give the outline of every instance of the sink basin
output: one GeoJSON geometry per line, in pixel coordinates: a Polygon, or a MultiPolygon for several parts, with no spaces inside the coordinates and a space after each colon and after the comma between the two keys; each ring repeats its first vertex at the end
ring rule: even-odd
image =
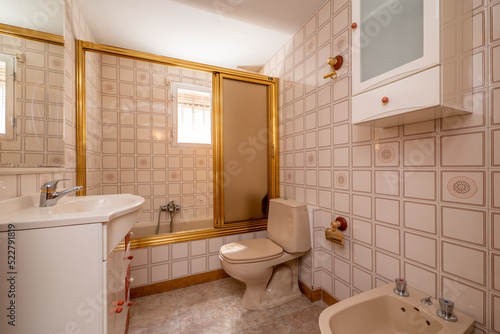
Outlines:
{"type": "Polygon", "coordinates": [[[66,203],[62,202],[58,203],[56,206],[50,207],[50,211],[54,214],[69,214],[73,213],[96,212],[104,210],[114,211],[120,209],[118,208],[133,206],[137,200],[135,197],[120,197],[107,195],[105,196],[92,196],[76,197],[78,200],[70,200],[66,203]]]}
{"type": "Polygon", "coordinates": [[[53,227],[71,225],[93,223],[105,223],[117,220],[119,217],[121,222],[125,216],[131,216],[126,225],[132,224],[130,228],[136,223],[138,217],[142,211],[142,206],[145,200],[141,197],[128,194],[116,194],[118,195],[74,196],[63,197],[55,206],[49,207],[39,207],[39,195],[26,196],[2,201],[0,201],[0,211],[2,214],[0,217],[0,232],[7,231],[9,224],[15,224],[17,230],[53,227]]]}
{"type": "Polygon", "coordinates": [[[411,334],[415,333],[438,334],[469,334],[473,332],[474,319],[455,309],[453,313],[458,317],[458,322],[449,322],[437,316],[436,312],[439,308],[439,301],[432,299],[433,305],[426,305],[420,302],[421,299],[428,297],[419,291],[408,287],[409,297],[398,296],[393,292],[394,284],[390,284],[370,290],[337,303],[327,308],[320,314],[319,325],[322,334],[362,333],[369,334],[382,334],[400,333],[411,334]]]}

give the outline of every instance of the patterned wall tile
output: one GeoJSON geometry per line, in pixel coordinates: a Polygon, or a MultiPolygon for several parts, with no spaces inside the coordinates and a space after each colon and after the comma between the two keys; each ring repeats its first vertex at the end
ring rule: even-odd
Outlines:
{"type": "Polygon", "coordinates": [[[442,241],[441,246],[442,256],[441,261],[442,271],[446,272],[464,279],[471,282],[484,286],[486,286],[487,273],[486,252],[470,247],[448,242],[442,241]]]}
{"type": "Polygon", "coordinates": [[[473,210],[468,210],[460,208],[445,206],[441,206],[441,218],[442,222],[441,227],[441,235],[448,238],[470,243],[481,246],[486,246],[486,239],[487,223],[486,219],[487,215],[485,211],[473,210]]]}
{"type": "Polygon", "coordinates": [[[404,276],[407,281],[412,282],[412,286],[418,290],[434,298],[438,297],[438,289],[437,274],[430,270],[408,262],[404,262],[404,276]]]}
{"type": "Polygon", "coordinates": [[[441,136],[441,167],[467,167],[471,166],[480,167],[485,167],[485,155],[486,151],[485,144],[485,132],[474,132],[476,133],[459,134],[453,135],[441,136]],[[456,153],[460,151],[460,155],[456,153]]]}
{"type": "Polygon", "coordinates": [[[375,198],[375,220],[380,222],[387,223],[393,225],[400,225],[400,201],[398,200],[382,198],[375,198]]]}
{"type": "Polygon", "coordinates": [[[465,171],[461,172],[441,171],[441,193],[442,201],[485,206],[485,173],[481,172],[471,172],[465,171]]]}

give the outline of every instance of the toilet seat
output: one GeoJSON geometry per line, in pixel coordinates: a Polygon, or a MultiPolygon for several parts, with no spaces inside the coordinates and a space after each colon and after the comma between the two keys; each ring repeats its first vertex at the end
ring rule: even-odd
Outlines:
{"type": "Polygon", "coordinates": [[[251,263],[271,260],[280,257],[283,253],[283,249],[275,243],[269,239],[251,239],[237,242],[233,242],[222,246],[220,249],[220,256],[229,263],[251,263]]]}

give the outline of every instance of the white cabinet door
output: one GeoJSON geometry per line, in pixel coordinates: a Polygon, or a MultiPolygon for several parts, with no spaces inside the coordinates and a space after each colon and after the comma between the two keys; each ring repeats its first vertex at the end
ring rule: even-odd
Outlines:
{"type": "Polygon", "coordinates": [[[8,232],[0,232],[0,257],[1,261],[0,296],[0,308],[2,312],[0,323],[0,333],[11,334],[44,333],[103,333],[104,328],[102,312],[104,298],[101,294],[102,280],[102,263],[101,224],[89,224],[62,227],[15,231],[15,267],[7,268],[8,248],[8,232]],[[8,324],[6,314],[12,302],[15,306],[15,327],[8,324]],[[14,291],[11,297],[6,292],[10,290],[14,291]],[[10,277],[14,278],[10,281],[6,281],[10,277]]]}
{"type": "Polygon", "coordinates": [[[352,80],[353,96],[411,75],[439,64],[440,60],[440,0],[352,0],[352,22],[358,26],[352,30],[352,80]]]}

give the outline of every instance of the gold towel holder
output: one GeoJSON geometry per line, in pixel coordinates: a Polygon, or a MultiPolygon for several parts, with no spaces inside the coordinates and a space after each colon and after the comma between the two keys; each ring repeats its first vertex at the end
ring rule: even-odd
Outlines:
{"type": "Polygon", "coordinates": [[[342,231],[346,230],[347,226],[347,221],[342,217],[337,217],[335,221],[331,223],[331,228],[327,228],[325,231],[325,238],[333,242],[342,245],[340,246],[344,246],[344,236],[341,231],[342,231]]]}
{"type": "Polygon", "coordinates": [[[336,79],[337,77],[337,73],[336,71],[340,69],[343,63],[343,57],[339,55],[335,56],[337,57],[331,58],[333,57],[328,58],[327,63],[331,66],[332,70],[333,71],[328,74],[324,75],[324,79],[326,79],[330,77],[332,79],[336,79]]]}

